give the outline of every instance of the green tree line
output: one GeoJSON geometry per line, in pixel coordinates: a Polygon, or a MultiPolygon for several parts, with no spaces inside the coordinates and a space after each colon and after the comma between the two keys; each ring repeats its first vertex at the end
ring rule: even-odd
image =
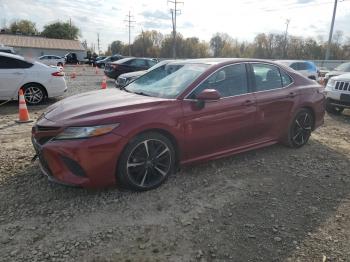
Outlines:
{"type": "MultiPolygon", "coordinates": [[[[241,41],[225,33],[217,33],[214,34],[208,42],[200,40],[198,37],[191,37],[185,38],[181,34],[177,34],[176,41],[176,52],[178,58],[224,57],[242,57],[272,59],[302,59],[323,60],[326,51],[327,44],[322,37],[315,38],[307,37],[308,38],[289,35],[287,38],[284,34],[264,33],[260,33],[251,41],[241,41]]],[[[132,56],[157,57],[168,58],[172,57],[172,50],[173,38],[171,34],[165,35],[155,30],[143,31],[136,36],[131,46],[132,56]]],[[[29,35],[38,35],[50,38],[67,39],[78,39],[80,35],[79,29],[68,21],[66,22],[55,22],[45,25],[41,33],[36,27],[35,23],[28,20],[19,20],[11,23],[9,27],[5,28],[5,32],[29,35]]],[[[330,48],[331,52],[330,59],[341,60],[350,59],[350,38],[344,39],[343,31],[336,31],[330,48]]],[[[119,40],[115,40],[109,45],[105,55],[117,54],[128,55],[128,45],[119,40]]]]}
{"type": "Polygon", "coordinates": [[[69,22],[59,22],[61,21],[50,23],[44,26],[43,31],[40,32],[36,27],[36,25],[34,22],[27,20],[18,20],[13,22],[7,27],[3,29],[4,34],[5,33],[19,34],[26,35],[35,35],[50,38],[64,39],[77,40],[80,35],[79,28],[69,22]]]}
{"type": "MultiPolygon", "coordinates": [[[[307,37],[307,38],[289,35],[287,38],[284,34],[263,33],[256,35],[253,41],[240,41],[232,37],[225,33],[217,33],[212,36],[209,42],[203,41],[196,37],[185,38],[180,34],[177,35],[176,42],[176,52],[178,58],[226,57],[251,58],[276,59],[302,59],[323,60],[326,51],[327,43],[320,37],[316,38],[307,37]]],[[[134,41],[131,45],[132,55],[136,56],[172,58],[172,48],[173,38],[171,34],[166,35],[154,30],[142,32],[136,36],[134,41]]],[[[342,31],[335,32],[331,46],[331,55],[330,59],[339,60],[350,59],[350,38],[344,39],[342,31]]],[[[128,55],[128,45],[119,40],[111,42],[105,55],[117,54],[128,55]]]]}

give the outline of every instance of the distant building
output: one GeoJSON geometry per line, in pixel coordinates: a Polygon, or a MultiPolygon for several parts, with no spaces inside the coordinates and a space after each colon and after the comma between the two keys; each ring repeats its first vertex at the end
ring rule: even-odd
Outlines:
{"type": "Polygon", "coordinates": [[[23,56],[35,58],[44,55],[52,55],[63,56],[68,53],[72,52],[77,54],[78,59],[81,60],[86,56],[86,50],[79,40],[52,39],[36,36],[29,36],[8,34],[0,33],[0,45],[8,46],[13,47],[16,53],[23,56]]]}

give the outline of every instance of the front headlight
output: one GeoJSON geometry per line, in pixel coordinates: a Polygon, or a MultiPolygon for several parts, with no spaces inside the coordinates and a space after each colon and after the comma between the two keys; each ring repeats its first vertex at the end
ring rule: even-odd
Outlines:
{"type": "Polygon", "coordinates": [[[329,78],[329,80],[326,87],[330,89],[332,89],[335,85],[336,80],[335,82],[335,80],[331,78],[330,80],[329,78]]]}
{"type": "Polygon", "coordinates": [[[106,134],[110,132],[115,128],[119,126],[119,122],[118,124],[103,125],[87,127],[70,127],[66,128],[59,134],[53,139],[57,140],[74,139],[82,138],[86,138],[98,136],[106,134]]]}

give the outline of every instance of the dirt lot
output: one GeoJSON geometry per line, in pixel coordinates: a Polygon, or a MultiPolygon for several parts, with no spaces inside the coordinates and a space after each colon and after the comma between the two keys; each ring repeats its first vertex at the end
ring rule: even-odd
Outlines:
{"type": "MultiPolygon", "coordinates": [[[[13,122],[17,117],[17,103],[10,103],[0,107],[0,261],[217,261],[350,261],[350,110],[339,116],[326,116],[325,125],[314,133],[309,144],[301,149],[296,150],[277,145],[215,161],[199,166],[185,168],[171,178],[159,189],[143,193],[123,192],[115,188],[96,191],[66,187],[49,183],[39,170],[38,164],[29,162],[34,154],[30,140],[30,131],[32,123],[19,125],[13,122]]],[[[83,72],[81,68],[75,80],[67,79],[69,88],[66,96],[99,88],[102,78],[101,74],[96,76],[90,67],[83,72]]],[[[30,108],[31,117],[35,119],[47,106],[56,100],[52,100],[43,105],[30,108]]],[[[108,81],[109,87],[113,89],[113,81],[108,81]]]]}

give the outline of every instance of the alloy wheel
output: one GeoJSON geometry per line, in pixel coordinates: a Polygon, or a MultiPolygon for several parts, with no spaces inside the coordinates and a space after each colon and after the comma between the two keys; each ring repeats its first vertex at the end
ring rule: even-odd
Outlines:
{"type": "Polygon", "coordinates": [[[135,185],[142,188],[149,188],[154,186],[160,183],[168,174],[171,168],[172,162],[172,156],[171,151],[167,145],[162,141],[155,139],[147,139],[136,145],[129,155],[127,162],[127,173],[131,182],[135,185]]]}
{"type": "Polygon", "coordinates": [[[312,116],[306,111],[299,114],[298,115],[295,119],[295,121],[292,130],[292,139],[295,145],[297,146],[301,146],[307,143],[308,140],[311,134],[312,128],[312,116]]]}
{"type": "Polygon", "coordinates": [[[32,86],[25,88],[24,93],[24,97],[27,103],[32,104],[38,104],[43,100],[44,96],[43,90],[39,87],[35,86],[32,86]]]}

